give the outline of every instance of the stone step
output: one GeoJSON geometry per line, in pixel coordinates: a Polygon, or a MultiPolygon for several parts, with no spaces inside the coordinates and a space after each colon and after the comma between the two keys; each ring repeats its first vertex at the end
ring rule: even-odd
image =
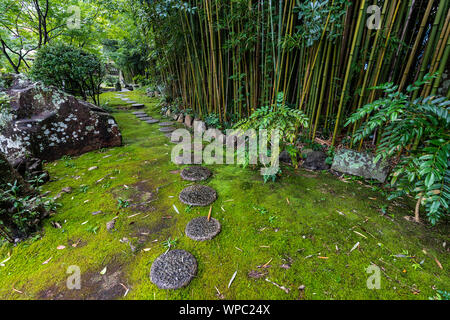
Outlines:
{"type": "Polygon", "coordinates": [[[207,217],[198,217],[191,220],[186,226],[185,231],[186,236],[193,240],[198,241],[204,241],[212,239],[220,233],[221,229],[221,224],[217,219],[213,218],[208,219],[207,217]]]}
{"type": "Polygon", "coordinates": [[[183,203],[187,205],[196,206],[208,206],[215,202],[217,198],[217,192],[212,188],[207,186],[201,185],[194,185],[186,188],[180,192],[179,196],[179,200],[183,203]]]}
{"type": "Polygon", "coordinates": [[[164,133],[167,133],[172,132],[176,130],[174,127],[163,127],[158,130],[164,133]]]}
{"type": "Polygon", "coordinates": [[[196,258],[190,253],[184,250],[174,249],[176,250],[171,250],[161,255],[155,259],[151,267],[150,276],[151,282],[158,286],[159,289],[164,289],[168,290],[181,288],[189,284],[191,280],[195,277],[198,268],[196,258]]]}

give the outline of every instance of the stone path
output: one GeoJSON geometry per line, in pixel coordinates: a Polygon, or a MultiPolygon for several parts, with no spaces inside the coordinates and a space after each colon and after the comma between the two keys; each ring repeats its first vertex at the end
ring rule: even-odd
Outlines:
{"type": "MultiPolygon", "coordinates": [[[[159,256],[153,263],[151,268],[150,277],[151,281],[161,289],[178,289],[188,285],[195,276],[197,271],[197,262],[194,256],[189,252],[182,250],[171,250],[159,256]]],[[[209,216],[207,217],[199,217],[192,220],[187,224],[185,230],[186,236],[195,241],[204,241],[213,239],[221,230],[221,225],[219,221],[209,216]]],[[[207,206],[213,203],[217,198],[217,194],[215,190],[210,187],[202,185],[195,185],[185,188],[179,195],[179,200],[183,203],[194,206],[207,206]]],[[[180,175],[183,180],[192,181],[203,181],[208,179],[212,174],[209,169],[199,166],[192,166],[182,170],[180,175]]],[[[172,133],[175,129],[172,122],[159,122],[160,130],[168,138],[172,141],[172,133]]],[[[149,124],[155,124],[161,120],[154,119],[145,112],[141,111],[131,112],[140,120],[149,124]]],[[[144,107],[144,105],[139,104],[134,107],[144,107]]]]}
{"type": "Polygon", "coordinates": [[[141,111],[131,113],[134,115],[140,120],[148,124],[154,124],[159,122],[159,120],[153,118],[146,113],[141,111]]]}

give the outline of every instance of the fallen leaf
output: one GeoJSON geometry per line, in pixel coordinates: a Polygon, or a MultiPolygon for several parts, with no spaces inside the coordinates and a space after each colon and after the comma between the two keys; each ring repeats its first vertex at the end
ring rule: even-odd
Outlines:
{"type": "Polygon", "coordinates": [[[100,273],[101,275],[105,275],[107,271],[107,267],[105,267],[100,273]]]}
{"type": "Polygon", "coordinates": [[[274,282],[273,282],[267,278],[265,280],[270,283],[274,285],[285,292],[287,294],[289,294],[290,289],[289,289],[274,282]]]}
{"type": "Polygon", "coordinates": [[[228,287],[229,289],[234,280],[237,274],[237,271],[235,271],[235,272],[231,278],[228,285],[228,287]]]}
{"type": "Polygon", "coordinates": [[[360,244],[360,242],[357,242],[354,246],[350,251],[351,252],[355,250],[360,244]]]}
{"type": "Polygon", "coordinates": [[[64,250],[66,247],[63,245],[59,245],[57,248],[57,250],[64,250]]]}
{"type": "Polygon", "coordinates": [[[42,265],[48,264],[52,258],[51,256],[50,258],[43,262],[42,265]]]}
{"type": "Polygon", "coordinates": [[[210,221],[212,210],[212,206],[211,204],[208,215],[207,220],[210,221]]]}
{"type": "Polygon", "coordinates": [[[268,273],[266,272],[262,272],[254,270],[252,270],[248,273],[248,277],[251,278],[255,279],[259,279],[263,277],[268,273]]]}

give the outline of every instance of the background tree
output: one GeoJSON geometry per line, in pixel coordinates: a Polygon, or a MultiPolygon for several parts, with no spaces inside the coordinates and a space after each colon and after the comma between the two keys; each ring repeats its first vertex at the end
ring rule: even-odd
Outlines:
{"type": "Polygon", "coordinates": [[[40,81],[48,85],[53,85],[71,94],[81,96],[85,101],[89,96],[95,104],[99,105],[100,86],[103,80],[105,73],[105,69],[101,60],[95,55],[75,47],[63,44],[57,44],[53,45],[48,45],[39,50],[35,61],[31,70],[31,75],[35,80],[40,81]]]}

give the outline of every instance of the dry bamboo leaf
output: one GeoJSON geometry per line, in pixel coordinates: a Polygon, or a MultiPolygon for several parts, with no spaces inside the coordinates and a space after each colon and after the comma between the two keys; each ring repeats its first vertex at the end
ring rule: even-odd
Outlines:
{"type": "Polygon", "coordinates": [[[237,272],[236,270],[229,282],[228,287],[229,289],[234,280],[237,274],[237,272]]]}

